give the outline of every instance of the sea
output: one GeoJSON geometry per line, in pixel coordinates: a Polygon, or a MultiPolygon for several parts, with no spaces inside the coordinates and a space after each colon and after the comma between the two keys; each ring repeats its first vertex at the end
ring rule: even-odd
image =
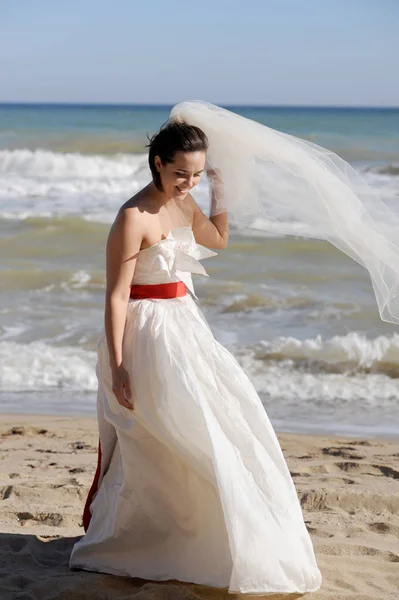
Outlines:
{"type": "MultiPolygon", "coordinates": [[[[146,150],[148,139],[168,117],[171,106],[105,105],[8,105],[0,105],[0,412],[84,416],[96,416],[96,349],[103,322],[105,282],[105,244],[109,228],[121,204],[150,181],[146,150]]],[[[256,229],[240,234],[232,228],[228,247],[203,263],[210,278],[193,275],[198,302],[218,341],[233,353],[253,383],[276,431],[371,437],[399,438],[399,326],[380,320],[368,271],[327,242],[318,240],[272,234],[256,229]]],[[[399,202],[399,109],[357,108],[254,107],[228,106],[230,110],[279,130],[304,138],[331,150],[352,164],[389,203],[399,202]]],[[[202,209],[207,210],[209,191],[204,180],[193,192],[202,209]]]]}

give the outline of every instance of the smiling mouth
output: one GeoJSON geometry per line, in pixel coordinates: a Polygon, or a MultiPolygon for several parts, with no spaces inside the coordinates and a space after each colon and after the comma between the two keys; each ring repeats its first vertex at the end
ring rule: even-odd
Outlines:
{"type": "Polygon", "coordinates": [[[180,193],[186,193],[190,190],[188,189],[183,190],[177,186],[176,187],[180,193]]]}

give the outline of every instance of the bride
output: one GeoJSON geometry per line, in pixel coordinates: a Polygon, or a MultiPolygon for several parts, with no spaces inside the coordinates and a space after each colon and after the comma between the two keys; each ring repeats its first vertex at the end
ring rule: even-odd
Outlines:
{"type": "Polygon", "coordinates": [[[73,546],[69,567],[160,581],[170,579],[228,588],[229,592],[254,594],[308,592],[318,590],[322,580],[296,491],[275,432],[253,385],[231,353],[217,341],[195,300],[192,273],[208,276],[200,260],[214,256],[228,244],[229,226],[222,174],[207,163],[208,137],[200,127],[172,118],[149,142],[149,162],[153,180],[120,208],[109,235],[106,252],[105,326],[99,342],[97,367],[99,444],[97,470],[84,510],[85,535],[73,546]],[[209,218],[198,206],[190,193],[205,171],[212,188],[209,218]]]}

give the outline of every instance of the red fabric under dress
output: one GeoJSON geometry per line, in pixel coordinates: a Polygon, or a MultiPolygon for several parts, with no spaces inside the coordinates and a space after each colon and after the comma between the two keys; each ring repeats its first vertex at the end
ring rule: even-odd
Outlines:
{"type": "MultiPolygon", "coordinates": [[[[186,295],[187,291],[186,285],[181,281],[158,284],[135,284],[130,287],[130,299],[140,300],[148,298],[163,299],[179,297],[186,295]]],[[[86,500],[83,513],[83,524],[85,533],[90,525],[91,516],[90,507],[95,494],[97,492],[99,479],[101,470],[101,445],[99,439],[98,446],[97,466],[93,481],[86,500]]]]}

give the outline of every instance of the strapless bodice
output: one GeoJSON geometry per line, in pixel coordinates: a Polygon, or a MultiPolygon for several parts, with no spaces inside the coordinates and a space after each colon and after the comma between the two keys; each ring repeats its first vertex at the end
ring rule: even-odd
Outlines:
{"type": "Polygon", "coordinates": [[[166,238],[149,247],[140,250],[137,259],[132,284],[156,284],[174,281],[183,281],[196,299],[191,273],[209,276],[199,260],[217,255],[217,253],[202,245],[196,243],[191,226],[172,228],[166,238]]]}

